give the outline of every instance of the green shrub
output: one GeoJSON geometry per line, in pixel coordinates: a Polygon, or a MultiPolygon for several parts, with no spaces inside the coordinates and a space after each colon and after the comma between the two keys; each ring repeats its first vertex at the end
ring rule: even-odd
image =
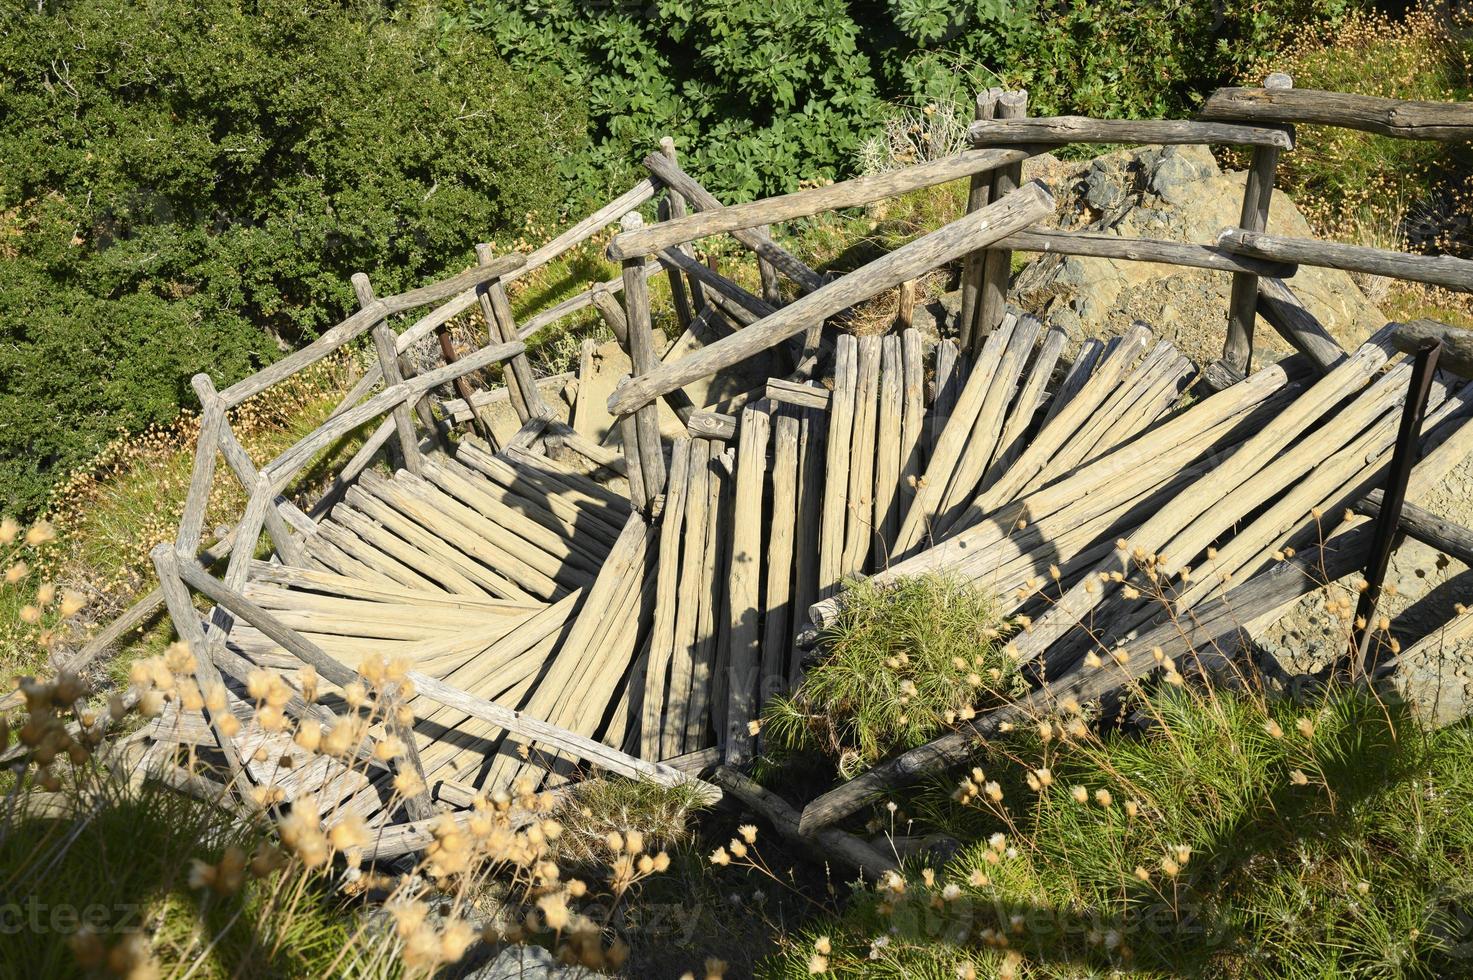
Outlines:
{"type": "Polygon", "coordinates": [[[452,17],[488,34],[506,56],[521,66],[556,64],[576,88],[587,93],[596,127],[596,145],[586,156],[567,159],[567,168],[591,183],[623,182],[661,134],[679,140],[690,167],[717,195],[737,199],[794,190],[800,183],[849,173],[862,141],[879,130],[892,102],[969,104],[975,90],[1001,82],[1028,87],[1038,114],[1068,112],[1154,116],[1189,111],[1207,89],[1235,77],[1244,65],[1272,50],[1298,25],[1337,18],[1367,0],[1228,0],[1210,5],[1182,0],[1104,4],[1077,0],[900,0],[842,3],[837,0],[742,0],[579,3],[569,0],[457,0],[452,17]]]}
{"type": "Polygon", "coordinates": [[[776,747],[791,750],[815,749],[835,759],[843,771],[871,765],[893,750],[913,747],[936,735],[944,727],[973,716],[976,708],[1019,693],[1023,682],[999,638],[1009,625],[999,616],[990,597],[971,584],[935,573],[879,585],[865,578],[848,586],[842,610],[823,636],[824,653],[790,697],[775,698],[764,718],[764,733],[776,747]]]}
{"type": "Polygon", "coordinates": [[[471,244],[563,203],[563,188],[548,175],[583,141],[583,109],[546,70],[509,69],[482,38],[444,29],[429,10],[391,11],[378,3],[290,3],[285,0],[102,0],[27,5],[0,28],[0,251],[0,500],[7,508],[34,509],[57,474],[88,460],[117,431],[169,420],[189,398],[188,377],[201,369],[227,384],[343,316],[353,305],[349,274],[367,271],[380,292],[397,291],[472,261],[471,244]]]}
{"type": "MultiPolygon", "coordinates": [[[[858,897],[840,918],[792,940],[764,976],[806,977],[816,947],[836,977],[991,976],[1068,977],[1104,975],[1229,977],[1466,976],[1473,792],[1469,726],[1428,730],[1399,705],[1387,705],[1363,689],[1342,688],[1269,701],[1254,693],[1163,688],[1131,703],[1148,722],[1143,732],[1069,733],[1077,718],[1055,716],[988,744],[948,805],[978,818],[964,829],[962,853],[946,866],[919,867],[858,897]]],[[[905,826],[916,797],[912,792],[892,819],[905,826]]]]}

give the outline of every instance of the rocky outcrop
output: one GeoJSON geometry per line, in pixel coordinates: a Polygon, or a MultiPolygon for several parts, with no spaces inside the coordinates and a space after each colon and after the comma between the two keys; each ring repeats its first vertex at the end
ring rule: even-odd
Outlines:
{"type": "MultiPolygon", "coordinates": [[[[1238,225],[1246,174],[1222,171],[1206,146],[1144,147],[1111,153],[1083,163],[1069,164],[1047,156],[1031,160],[1028,176],[1039,175],[1052,186],[1059,201],[1059,228],[1112,233],[1125,237],[1211,243],[1222,228],[1238,225]]],[[[1116,334],[1140,319],[1201,365],[1220,355],[1231,280],[1230,274],[1147,263],[1055,255],[1034,258],[1016,277],[1013,294],[1020,305],[1070,329],[1075,338],[1116,334]]],[[[1386,320],[1345,272],[1304,267],[1290,282],[1297,295],[1339,341],[1353,347],[1386,320]]],[[[1286,236],[1311,236],[1310,228],[1289,197],[1282,193],[1274,195],[1268,228],[1286,236]]],[[[1255,333],[1255,361],[1273,360],[1289,352],[1289,347],[1262,321],[1255,333]]]]}

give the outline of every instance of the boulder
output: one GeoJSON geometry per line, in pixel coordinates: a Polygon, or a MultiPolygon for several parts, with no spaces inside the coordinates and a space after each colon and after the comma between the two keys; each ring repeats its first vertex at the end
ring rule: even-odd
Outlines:
{"type": "MultiPolygon", "coordinates": [[[[1126,236],[1211,244],[1221,229],[1239,224],[1246,173],[1222,171],[1209,150],[1201,145],[1126,149],[1071,166],[1045,158],[1031,170],[1051,182],[1059,202],[1058,227],[1126,236]]],[[[1199,364],[1210,362],[1221,354],[1231,282],[1230,274],[1148,263],[1058,255],[1034,257],[1015,279],[1014,292],[1018,304],[1076,332],[1074,340],[1118,334],[1136,320],[1143,320],[1199,364]]],[[[1305,267],[1289,283],[1299,297],[1341,343],[1351,348],[1386,322],[1383,314],[1367,299],[1347,272],[1305,267]]],[[[1274,194],[1267,227],[1278,234],[1310,237],[1310,228],[1287,194],[1274,194]]],[[[1291,350],[1261,319],[1255,333],[1255,361],[1260,363],[1282,357],[1291,350]]]]}

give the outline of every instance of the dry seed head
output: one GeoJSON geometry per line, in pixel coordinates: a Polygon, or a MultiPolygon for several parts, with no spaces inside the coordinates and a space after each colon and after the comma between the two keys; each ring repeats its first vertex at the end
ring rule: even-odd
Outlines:
{"type": "Polygon", "coordinates": [[[1087,788],[1081,785],[1074,785],[1070,790],[1072,797],[1077,803],[1082,804],[1087,802],[1089,795],[1087,788]]]}
{"type": "Polygon", "coordinates": [[[1301,770],[1296,768],[1290,771],[1289,775],[1291,782],[1295,785],[1301,786],[1306,785],[1309,781],[1305,773],[1301,770]]]}

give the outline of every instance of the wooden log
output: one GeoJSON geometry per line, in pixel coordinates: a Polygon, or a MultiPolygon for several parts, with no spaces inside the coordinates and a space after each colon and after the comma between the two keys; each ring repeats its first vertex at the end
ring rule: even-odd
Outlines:
{"type": "Polygon", "coordinates": [[[794,551],[798,533],[801,459],[800,454],[802,424],[799,415],[801,409],[790,407],[774,411],[772,430],[772,507],[768,525],[763,633],[761,648],[761,669],[757,687],[759,715],[773,696],[786,691],[790,672],[789,655],[793,633],[792,624],[794,605],[794,551]]]}
{"type": "Polygon", "coordinates": [[[1015,250],[1165,264],[1237,273],[1246,273],[1283,279],[1292,277],[1298,269],[1295,265],[1261,260],[1235,254],[1216,246],[1150,239],[1125,238],[1106,233],[1067,231],[1032,228],[1000,239],[998,245],[1015,250]]]}
{"type": "MultiPolygon", "coordinates": [[[[1239,373],[1246,373],[1250,367],[1258,291],[1258,278],[1250,273],[1234,273],[1229,303],[1227,330],[1222,360],[1239,373]]],[[[1259,146],[1254,149],[1245,184],[1244,198],[1239,223],[1243,229],[1261,233],[1266,227],[1278,160],[1279,148],[1274,146],[1259,146]]],[[[1288,75],[1274,73],[1265,80],[1265,89],[1287,89],[1292,87],[1292,81],[1288,75]]]]}
{"type": "MultiPolygon", "coordinates": [[[[1444,518],[1422,507],[1408,502],[1404,504],[1399,526],[1406,535],[1420,541],[1469,566],[1473,566],[1473,530],[1444,518]]],[[[1382,489],[1375,489],[1364,498],[1352,505],[1357,512],[1371,518],[1379,517],[1381,507],[1382,489]]]]}
{"type": "Polygon", "coordinates": [[[1473,261],[1446,256],[1417,255],[1376,248],[1306,239],[1271,236],[1240,228],[1228,228],[1219,233],[1218,245],[1233,252],[1276,261],[1290,262],[1431,284],[1461,292],[1473,292],[1473,261]]]}
{"type": "MultiPolygon", "coordinates": [[[[176,539],[176,548],[182,554],[192,556],[199,550],[214,476],[221,435],[226,425],[226,407],[223,399],[212,399],[210,403],[204,404],[199,433],[196,443],[190,481],[176,539]]],[[[202,381],[210,382],[206,375],[202,381]]]]}
{"type": "MultiPolygon", "coordinates": [[[[806,292],[814,291],[822,285],[822,277],[770,239],[752,230],[732,230],[733,237],[771,264],[806,292]]],[[[681,194],[689,204],[703,212],[724,210],[724,206],[708,191],[661,154],[652,154],[645,159],[644,164],[665,186],[681,194]]],[[[755,222],[758,226],[770,223],[771,218],[755,222]]],[[[658,249],[650,249],[644,252],[631,254],[647,255],[658,249]]],[[[692,215],[687,220],[700,216],[692,215]]]]}
{"type": "MultiPolygon", "coordinates": [[[[976,321],[973,326],[971,352],[980,349],[983,339],[1002,323],[1011,271],[1011,252],[998,246],[984,251],[980,286],[977,303],[976,321]]],[[[1002,92],[998,98],[995,113],[995,120],[1020,120],[1027,114],[1027,91],[1002,92]]],[[[991,195],[992,201],[1001,200],[1016,189],[1021,181],[1021,161],[998,169],[994,174],[991,195]]],[[[981,125],[989,125],[989,121],[983,121],[981,125]]]]}
{"type": "Polygon", "coordinates": [[[770,401],[800,407],[808,407],[820,409],[827,409],[830,399],[830,391],[812,383],[802,383],[776,378],[769,378],[765,388],[765,397],[770,401]]]}
{"type": "Polygon", "coordinates": [[[1287,284],[1280,278],[1260,274],[1257,284],[1258,292],[1257,312],[1294,348],[1309,359],[1322,374],[1331,370],[1348,356],[1344,349],[1303,305],[1287,284]]]}
{"type": "Polygon", "coordinates": [[[1465,378],[1473,378],[1473,332],[1466,328],[1447,325],[1428,319],[1417,319],[1399,327],[1393,337],[1393,342],[1399,351],[1410,354],[1434,343],[1440,343],[1442,348],[1438,356],[1438,368],[1451,371],[1465,378]]]}
{"type": "Polygon", "coordinates": [[[844,574],[844,558],[850,465],[858,385],[857,369],[858,342],[852,335],[843,334],[837,340],[833,390],[828,416],[825,479],[820,522],[818,588],[820,598],[825,598],[837,591],[844,574]]]}
{"type": "Polygon", "coordinates": [[[624,414],[673,389],[736,364],[790,337],[816,320],[822,320],[963,254],[966,250],[985,245],[1022,228],[1052,211],[1053,199],[1040,183],[1033,182],[995,203],[919,239],[799,299],[766,318],[675,363],[641,377],[610,397],[610,414],[624,414]]]}
{"type": "Polygon", "coordinates": [[[690,437],[709,440],[729,441],[735,437],[737,426],[736,417],[727,414],[709,411],[698,411],[693,413],[687,423],[687,432],[690,437]]]}
{"type": "Polygon", "coordinates": [[[866,569],[873,542],[873,506],[880,363],[880,340],[878,336],[870,335],[858,338],[855,408],[848,468],[847,513],[842,573],[846,576],[860,574],[866,569]]]}
{"type": "Polygon", "coordinates": [[[1214,90],[1199,113],[1200,118],[1211,120],[1237,120],[1278,125],[1300,123],[1351,128],[1399,138],[1427,140],[1473,140],[1473,103],[1401,100],[1347,93],[1305,89],[1242,88],[1228,87],[1214,90]]]}
{"type": "MultiPolygon", "coordinates": [[[[545,418],[551,414],[540,398],[530,364],[523,353],[509,360],[510,370],[503,370],[504,381],[509,390],[511,401],[520,419],[524,424],[533,418],[545,418]]],[[[488,342],[512,343],[519,339],[509,300],[500,281],[493,281],[479,287],[478,300],[483,319],[488,329],[488,342]]],[[[484,262],[490,258],[489,246],[479,245],[476,250],[478,260],[484,262]]]]}
{"type": "Polygon", "coordinates": [[[876,426],[870,568],[882,568],[888,563],[892,546],[899,528],[902,439],[901,431],[904,409],[902,401],[902,367],[899,335],[890,334],[880,338],[880,359],[878,401],[876,407],[876,426]]]}
{"type": "Polygon", "coordinates": [[[1045,118],[983,120],[975,122],[968,128],[968,137],[972,146],[1058,145],[1076,143],[1133,143],[1175,145],[1189,144],[1270,146],[1285,149],[1293,149],[1292,132],[1280,126],[1253,126],[1180,120],[1136,120],[1096,119],[1079,116],[1062,116],[1045,118]]]}
{"type": "Polygon", "coordinates": [[[729,571],[726,577],[729,599],[729,641],[726,726],[722,741],[726,747],[724,757],[728,764],[742,765],[751,758],[755,735],[747,728],[758,716],[761,663],[761,587],[764,479],[766,473],[770,423],[770,403],[759,401],[743,410],[734,490],[729,571]]]}
{"type": "MultiPolygon", "coordinates": [[[[1024,149],[967,151],[938,160],[739,205],[723,206],[712,197],[709,204],[693,199],[701,210],[686,217],[615,235],[608,248],[608,257],[617,260],[654,254],[672,246],[723,233],[734,234],[785,221],[863,205],[987,171],[1023,160],[1037,152],[1024,149]]],[[[793,275],[783,268],[783,263],[759,252],[759,256],[802,286],[807,274],[793,275]]],[[[667,174],[650,167],[663,181],[667,174]]],[[[807,289],[818,288],[816,279],[807,289]]]]}
{"type": "Polygon", "coordinates": [[[600,768],[632,779],[652,782],[664,786],[696,785],[701,789],[700,797],[703,802],[712,803],[720,800],[720,790],[673,767],[661,763],[637,759],[593,739],[543,721],[523,711],[517,711],[472,695],[432,677],[412,671],[408,676],[422,696],[450,706],[474,718],[478,718],[521,738],[586,761],[600,768]]]}
{"type": "Polygon", "coordinates": [[[806,851],[816,849],[825,860],[839,865],[847,872],[857,873],[871,881],[879,880],[885,873],[899,870],[897,862],[871,845],[848,833],[831,828],[821,829],[815,833],[804,833],[799,829],[800,815],[778,796],[727,766],[719,766],[713,772],[711,778],[719,786],[769,822],[784,836],[806,851]]]}
{"type": "Polygon", "coordinates": [[[913,323],[917,289],[916,280],[906,280],[899,285],[898,290],[896,315],[892,325],[893,330],[900,332],[911,329],[913,323]]]}
{"type": "Polygon", "coordinates": [[[894,544],[894,555],[903,557],[915,550],[930,533],[932,521],[940,515],[946,493],[987,395],[1013,331],[1015,321],[1009,320],[985,340],[976,361],[936,443],[910,510],[905,514],[894,544]]]}
{"type": "Polygon", "coordinates": [[[932,455],[964,385],[965,373],[959,361],[959,352],[957,344],[948,338],[943,338],[936,346],[935,359],[934,393],[929,421],[927,457],[932,455]]]}
{"type": "MultiPolygon", "coordinates": [[[[674,643],[670,671],[669,691],[660,739],[659,758],[669,758],[683,753],[696,651],[704,638],[699,634],[702,581],[701,570],[705,561],[709,478],[710,474],[711,442],[693,437],[689,442],[686,470],[688,485],[685,491],[685,526],[682,535],[683,551],[675,605],[674,643]]],[[[681,533],[680,528],[670,524],[667,514],[664,526],[674,533],[681,533]]]]}
{"type": "Polygon", "coordinates": [[[944,535],[980,489],[981,481],[1001,443],[1005,414],[1017,391],[1020,378],[1043,325],[1036,318],[1025,315],[1014,322],[1009,329],[1005,324],[997,333],[1009,330],[1009,334],[955,466],[940,498],[933,533],[944,535]]]}
{"type": "Polygon", "coordinates": [[[660,524],[656,617],[646,673],[640,732],[640,757],[652,760],[662,758],[662,721],[667,711],[669,678],[677,637],[678,598],[682,582],[681,553],[682,532],[690,483],[691,448],[689,439],[679,439],[673,444],[670,474],[660,524]]]}
{"type": "MultiPolygon", "coordinates": [[[[628,328],[628,347],[633,373],[633,383],[655,371],[660,363],[654,349],[648,291],[641,270],[642,259],[631,259],[624,262],[624,294],[628,328]]],[[[666,474],[656,406],[647,403],[634,411],[639,466],[644,482],[644,498],[650,507],[663,494],[666,474]]],[[[643,222],[637,211],[624,216],[621,227],[628,229],[641,227],[643,222]]],[[[625,444],[624,449],[627,458],[635,447],[625,444]]]]}
{"type": "Polygon", "coordinates": [[[765,299],[750,292],[739,284],[676,248],[668,248],[658,253],[659,261],[667,267],[680,269],[688,275],[691,281],[714,293],[714,298],[720,297],[731,302],[720,302],[721,309],[743,327],[775,312],[779,308],[765,299]]]}
{"type": "MultiPolygon", "coordinates": [[[[903,515],[909,508],[916,492],[916,484],[922,470],[924,444],[922,437],[925,427],[925,374],[923,342],[919,330],[907,329],[901,335],[902,387],[902,405],[900,463],[899,516],[903,515]]],[[[898,519],[890,540],[892,545],[899,530],[898,519]]]]}
{"type": "MultiPolygon", "coordinates": [[[[225,690],[211,645],[202,627],[200,619],[181,577],[182,568],[193,563],[192,555],[183,560],[168,544],[161,543],[150,552],[166,607],[181,639],[188,647],[194,658],[194,678],[200,692],[208,700],[216,689],[225,690]]],[[[243,766],[232,735],[226,733],[220,718],[207,705],[201,708],[203,715],[226,762],[233,786],[245,802],[249,801],[250,776],[243,766]]]]}
{"type": "MultiPolygon", "coordinates": [[[[927,744],[899,755],[812,801],[803,811],[799,829],[810,834],[852,813],[879,794],[906,786],[942,769],[964,762],[974,756],[976,744],[1002,731],[1005,724],[1017,725],[1070,698],[1081,703],[1092,701],[1158,667],[1152,657],[1134,657],[1120,665],[1110,661],[1099,671],[1078,671],[1034,692],[1029,698],[988,713],[927,744]]],[[[1325,572],[1332,581],[1364,564],[1369,552],[1369,528],[1365,528],[1247,582],[1198,611],[1191,623],[1169,622],[1139,639],[1135,645],[1146,650],[1158,645],[1171,656],[1197,650],[1206,658],[1213,649],[1233,649],[1241,626],[1259,612],[1270,611],[1321,586],[1325,572]]]]}
{"type": "Polygon", "coordinates": [[[732,522],[731,463],[732,449],[721,450],[714,442],[710,447],[710,465],[708,469],[705,544],[699,582],[698,642],[693,659],[691,698],[686,720],[684,752],[691,752],[707,745],[707,732],[715,731],[719,743],[725,728],[722,720],[727,708],[725,668],[728,657],[723,635],[726,631],[727,582],[721,572],[730,566],[730,533],[732,522]]]}
{"type": "Polygon", "coordinates": [[[1046,387],[1052,377],[1053,371],[1068,339],[1067,330],[1051,326],[1033,359],[1027,379],[1023,382],[1016,400],[1009,413],[995,458],[982,478],[981,487],[985,490],[998,480],[1014,463],[1025,447],[1025,442],[1034,417],[1047,394],[1046,387]]]}
{"type": "Polygon", "coordinates": [[[794,548],[796,555],[793,589],[794,596],[787,637],[791,651],[788,673],[788,689],[793,689],[802,679],[801,659],[793,641],[803,624],[804,612],[819,596],[819,572],[821,520],[825,479],[825,426],[827,414],[818,409],[801,409],[798,449],[797,521],[794,534],[794,548]]]}
{"type": "MultiPolygon", "coordinates": [[[[692,318],[700,313],[706,302],[702,285],[696,279],[686,278],[683,282],[689,301],[692,318]]],[[[685,218],[689,212],[688,205],[684,197],[677,191],[672,188],[666,187],[666,194],[669,210],[668,220],[679,220],[685,218]]],[[[673,137],[666,136],[659,139],[659,151],[673,166],[678,166],[678,158],[673,137]]],[[[674,249],[687,257],[692,255],[690,248],[681,246],[674,249]]],[[[673,294],[676,281],[681,279],[680,275],[672,273],[671,278],[673,294]]]]}
{"type": "MultiPolygon", "coordinates": [[[[957,331],[962,349],[973,350],[975,345],[974,336],[986,253],[985,249],[968,253],[964,258],[961,279],[961,302],[957,331]]],[[[992,200],[993,172],[986,171],[973,174],[969,181],[966,212],[971,213],[985,206],[992,200]]],[[[989,120],[994,116],[998,99],[1004,91],[1000,88],[995,87],[977,92],[974,108],[974,121],[989,120]]]]}
{"type": "MultiPolygon", "coordinates": [[[[393,407],[392,412],[401,458],[406,469],[417,474],[422,471],[423,463],[410,409],[407,403],[401,400],[393,407]]],[[[398,356],[394,347],[393,332],[385,323],[379,323],[372,331],[380,369],[388,386],[399,386],[403,380],[399,373],[398,356]]]]}
{"type": "Polygon", "coordinates": [[[387,316],[433,303],[473,288],[483,282],[500,277],[522,266],[526,260],[521,255],[509,255],[433,284],[393,296],[378,299],[321,335],[313,342],[221,392],[227,408],[232,408],[319,360],[361,335],[387,316]]]}

